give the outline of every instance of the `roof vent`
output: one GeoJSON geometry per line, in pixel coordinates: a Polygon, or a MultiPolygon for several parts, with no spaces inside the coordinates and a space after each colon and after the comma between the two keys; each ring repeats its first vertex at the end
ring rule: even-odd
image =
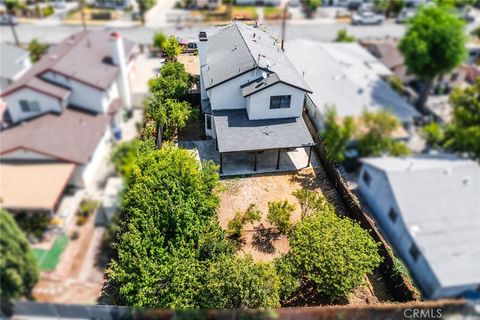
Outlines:
{"type": "Polygon", "coordinates": [[[54,54],[53,54],[50,56],[51,60],[57,60],[58,59],[58,55],[54,54]]]}
{"type": "Polygon", "coordinates": [[[462,180],[462,183],[467,186],[471,185],[472,181],[471,177],[469,176],[464,176],[462,180]]]}
{"type": "Polygon", "coordinates": [[[452,172],[451,168],[445,168],[443,171],[444,174],[447,175],[451,175],[452,173],[452,172]]]}

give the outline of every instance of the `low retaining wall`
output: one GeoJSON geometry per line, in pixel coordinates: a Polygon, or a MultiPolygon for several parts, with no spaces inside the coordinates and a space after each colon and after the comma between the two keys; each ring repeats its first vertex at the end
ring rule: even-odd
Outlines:
{"type": "Polygon", "coordinates": [[[363,228],[371,231],[371,236],[382,245],[379,248],[379,254],[383,257],[383,261],[379,268],[390,291],[396,300],[400,302],[416,301],[420,300],[420,294],[407,277],[395,270],[393,257],[391,249],[380,233],[373,220],[363,211],[357,198],[350,190],[347,186],[343,178],[333,163],[327,158],[327,151],[323,142],[320,138],[317,131],[310,118],[308,112],[304,112],[303,117],[309,131],[316,144],[315,149],[318,155],[320,161],[330,181],[348,210],[349,217],[358,221],[363,228]]]}

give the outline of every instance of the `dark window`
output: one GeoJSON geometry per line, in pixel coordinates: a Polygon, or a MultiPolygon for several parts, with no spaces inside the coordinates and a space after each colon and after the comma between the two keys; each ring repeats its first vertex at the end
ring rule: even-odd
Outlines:
{"type": "Polygon", "coordinates": [[[37,101],[33,101],[21,100],[19,101],[22,112],[39,112],[40,110],[40,106],[38,102],[37,101]]]}
{"type": "Polygon", "coordinates": [[[211,115],[208,115],[207,113],[206,118],[206,126],[207,130],[211,130],[212,128],[212,122],[211,124],[212,119],[211,115]]]}
{"type": "Polygon", "coordinates": [[[451,76],[451,81],[453,82],[458,80],[458,78],[459,74],[457,73],[453,73],[451,76]]]}
{"type": "Polygon", "coordinates": [[[290,108],[291,96],[292,95],[283,95],[281,96],[271,96],[270,103],[270,109],[277,109],[286,108],[290,108]]]}
{"type": "Polygon", "coordinates": [[[410,248],[409,252],[412,257],[414,261],[417,261],[420,254],[419,250],[418,249],[415,245],[416,244],[412,244],[410,247],[410,248]]]}
{"type": "Polygon", "coordinates": [[[390,209],[388,214],[390,219],[392,222],[396,222],[397,218],[397,216],[398,216],[396,211],[392,208],[390,209]]]}
{"type": "Polygon", "coordinates": [[[368,187],[369,185],[370,187],[371,178],[367,171],[364,171],[363,174],[362,179],[368,187]]]}

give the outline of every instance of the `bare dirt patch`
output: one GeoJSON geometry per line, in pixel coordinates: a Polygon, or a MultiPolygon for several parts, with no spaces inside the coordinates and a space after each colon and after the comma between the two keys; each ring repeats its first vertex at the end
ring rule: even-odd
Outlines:
{"type": "Polygon", "coordinates": [[[219,221],[221,226],[226,229],[229,221],[233,218],[236,211],[245,211],[251,203],[254,203],[262,213],[261,221],[246,226],[244,230],[243,244],[240,249],[240,253],[245,254],[251,254],[254,260],[259,261],[270,261],[279,256],[287,252],[289,248],[288,240],[285,236],[278,233],[267,220],[268,202],[287,200],[291,203],[295,204],[296,208],[292,215],[292,222],[297,222],[301,216],[301,212],[299,204],[297,200],[291,193],[298,189],[305,188],[321,192],[320,186],[315,178],[315,173],[313,169],[309,168],[295,173],[289,173],[261,175],[243,178],[239,178],[227,179],[222,181],[223,188],[220,195],[221,201],[219,212],[219,221]]]}
{"type": "MultiPolygon", "coordinates": [[[[301,217],[301,211],[299,203],[292,193],[298,189],[309,189],[323,194],[334,206],[338,214],[347,216],[347,210],[324,172],[322,166],[314,169],[310,168],[293,173],[285,173],[260,175],[240,178],[234,178],[222,180],[222,186],[220,194],[221,201],[218,214],[220,225],[226,230],[228,222],[234,217],[236,211],[245,211],[252,202],[262,213],[260,221],[245,226],[238,251],[239,255],[250,254],[255,261],[268,262],[288,252],[289,244],[286,236],[281,234],[267,221],[268,202],[275,201],[287,200],[296,206],[291,219],[293,223],[298,222],[301,217]]],[[[388,301],[394,301],[388,291],[379,271],[375,270],[374,274],[365,278],[365,283],[355,290],[348,298],[339,304],[352,305],[370,305],[388,301]]],[[[290,302],[289,306],[308,306],[325,304],[312,288],[305,287],[295,300],[290,302]]]]}

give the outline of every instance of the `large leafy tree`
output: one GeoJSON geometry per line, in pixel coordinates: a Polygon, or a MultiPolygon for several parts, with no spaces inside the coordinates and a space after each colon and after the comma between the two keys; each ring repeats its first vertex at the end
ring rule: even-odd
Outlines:
{"type": "Polygon", "coordinates": [[[452,93],[450,97],[450,102],[453,107],[453,121],[447,126],[445,134],[445,147],[454,151],[464,152],[480,160],[480,80],[477,80],[476,84],[465,89],[456,88],[452,93]]]}
{"type": "Polygon", "coordinates": [[[193,154],[188,151],[166,144],[161,150],[141,149],[131,173],[129,183],[123,197],[118,229],[114,237],[114,257],[107,272],[108,278],[101,302],[139,307],[174,308],[224,308],[228,307],[243,308],[275,307],[279,305],[278,291],[279,281],[274,269],[267,265],[254,263],[250,258],[239,258],[235,256],[233,244],[225,238],[225,233],[220,227],[216,218],[216,210],[219,200],[214,191],[219,179],[216,167],[211,163],[199,164],[193,154]]]}
{"type": "Polygon", "coordinates": [[[201,293],[201,304],[202,308],[211,309],[223,309],[268,308],[280,307],[279,294],[280,281],[275,269],[271,264],[261,263],[254,263],[250,256],[242,257],[230,256],[222,256],[214,262],[208,264],[204,277],[201,293]]]}
{"type": "Polygon", "coordinates": [[[289,285],[284,293],[284,298],[296,288],[302,280],[314,282],[316,291],[331,302],[344,298],[362,283],[365,275],[372,272],[374,268],[378,267],[381,261],[378,251],[379,244],[374,241],[367,230],[362,229],[359,224],[346,217],[340,218],[333,212],[328,211],[324,212],[318,212],[304,219],[298,224],[289,237],[290,251],[276,263],[280,272],[285,278],[289,285]]]}
{"type": "Polygon", "coordinates": [[[419,11],[408,23],[408,28],[399,45],[399,47],[405,58],[405,62],[409,71],[419,77],[424,83],[424,87],[420,96],[417,102],[417,108],[423,110],[435,77],[447,73],[461,63],[466,55],[464,27],[464,23],[444,6],[424,6],[419,11]]]}
{"type": "Polygon", "coordinates": [[[0,288],[0,295],[1,299],[7,302],[11,302],[16,299],[23,296],[30,297],[33,288],[37,282],[39,277],[39,271],[37,262],[35,257],[26,238],[15,222],[15,221],[8,212],[2,209],[0,212],[0,288]]]}
{"type": "Polygon", "coordinates": [[[190,116],[192,110],[190,105],[188,102],[171,99],[167,99],[158,101],[156,96],[151,101],[150,107],[152,107],[155,103],[155,107],[150,109],[149,113],[157,122],[164,129],[163,133],[164,137],[168,138],[175,134],[178,130],[184,128],[190,116]],[[156,104],[160,104],[158,108],[156,104]]]}

